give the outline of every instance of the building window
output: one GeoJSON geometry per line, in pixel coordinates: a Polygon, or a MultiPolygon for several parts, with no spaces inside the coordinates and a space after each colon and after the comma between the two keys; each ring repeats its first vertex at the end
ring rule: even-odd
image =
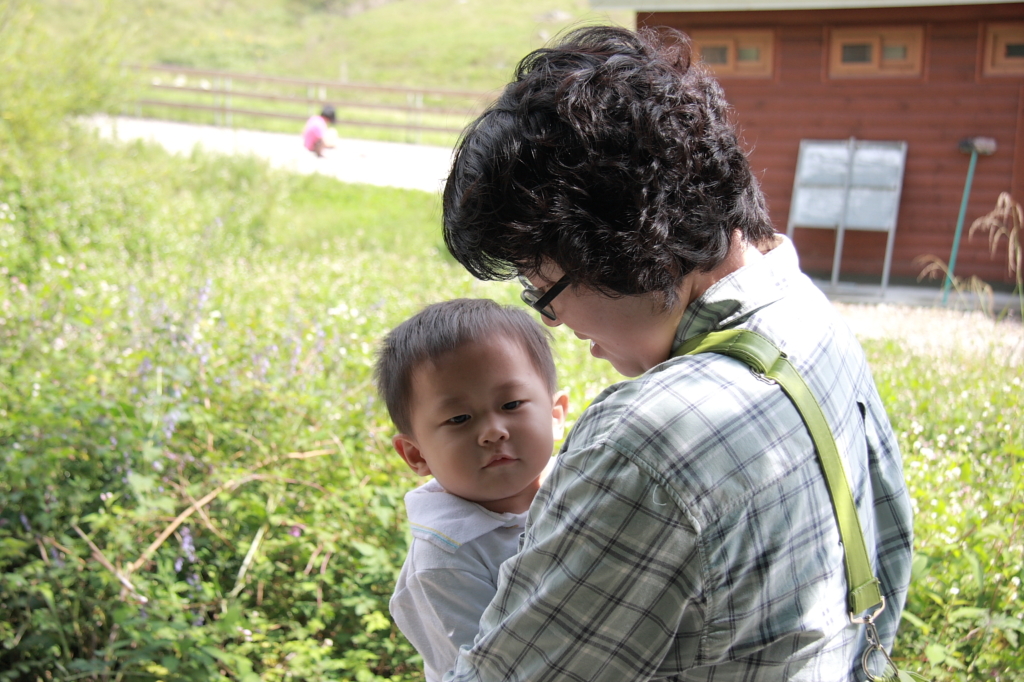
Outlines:
{"type": "Polygon", "coordinates": [[[691,35],[696,58],[708,65],[717,77],[733,77],[766,78],[772,77],[774,40],[772,30],[722,30],[720,31],[693,31],[691,35]]]}
{"type": "Polygon", "coordinates": [[[985,61],[983,67],[983,75],[1024,75],[1024,23],[1008,23],[1004,24],[990,24],[986,28],[985,61]]]}
{"type": "Polygon", "coordinates": [[[829,74],[831,78],[912,77],[921,75],[924,31],[922,27],[870,27],[866,28],[837,28],[830,31],[829,74]]]}

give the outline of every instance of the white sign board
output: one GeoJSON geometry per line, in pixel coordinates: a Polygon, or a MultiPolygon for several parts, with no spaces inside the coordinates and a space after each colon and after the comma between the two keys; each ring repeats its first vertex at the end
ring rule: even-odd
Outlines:
{"type": "Polygon", "coordinates": [[[887,286],[907,150],[907,142],[868,141],[851,138],[847,140],[802,140],[800,146],[787,233],[791,238],[796,227],[832,229],[838,230],[832,273],[832,284],[837,284],[844,230],[885,231],[889,234],[883,269],[882,288],[887,286]]]}

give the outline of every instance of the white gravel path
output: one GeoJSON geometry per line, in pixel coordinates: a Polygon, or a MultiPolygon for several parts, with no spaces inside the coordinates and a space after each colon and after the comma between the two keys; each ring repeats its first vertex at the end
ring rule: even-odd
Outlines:
{"type": "Polygon", "coordinates": [[[358,183],[434,192],[439,192],[450,169],[452,150],[444,147],[340,138],[335,148],[325,151],[324,157],[319,158],[304,148],[300,137],[301,125],[293,135],[223,127],[124,117],[96,116],[85,120],[86,124],[98,130],[102,136],[127,141],[141,139],[157,143],[173,153],[188,154],[197,146],[209,151],[227,154],[251,154],[267,160],[274,167],[302,173],[322,173],[350,183],[358,183]]]}
{"type": "Polygon", "coordinates": [[[891,339],[901,344],[910,352],[923,353],[938,356],[959,352],[975,355],[987,355],[1011,365],[1018,365],[1024,362],[1024,330],[1019,317],[1012,320],[996,321],[979,311],[962,311],[939,308],[906,306],[886,304],[854,304],[835,302],[834,305],[860,339],[891,339]]]}

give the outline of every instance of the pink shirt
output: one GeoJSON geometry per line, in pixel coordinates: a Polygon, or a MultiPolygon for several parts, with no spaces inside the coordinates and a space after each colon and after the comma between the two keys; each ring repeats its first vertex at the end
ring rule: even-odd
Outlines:
{"type": "Polygon", "coordinates": [[[309,118],[306,123],[303,132],[303,139],[305,148],[312,151],[317,141],[322,139],[327,130],[328,125],[325,119],[319,115],[314,115],[309,118]]]}

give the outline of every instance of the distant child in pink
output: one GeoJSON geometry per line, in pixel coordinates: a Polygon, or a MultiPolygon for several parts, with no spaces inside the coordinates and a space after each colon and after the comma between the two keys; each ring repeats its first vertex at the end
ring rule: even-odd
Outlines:
{"type": "Polygon", "coordinates": [[[312,116],[307,120],[303,132],[304,146],[319,157],[323,156],[322,151],[326,148],[333,148],[334,144],[327,138],[328,126],[334,124],[336,116],[334,108],[330,105],[325,105],[319,115],[312,116]]]}

